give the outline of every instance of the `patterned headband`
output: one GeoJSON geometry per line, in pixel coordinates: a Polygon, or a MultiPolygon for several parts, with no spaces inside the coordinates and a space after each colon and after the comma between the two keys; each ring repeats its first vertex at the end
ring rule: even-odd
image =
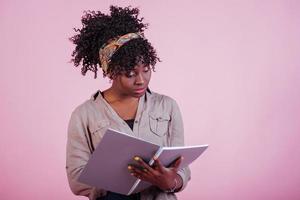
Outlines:
{"type": "Polygon", "coordinates": [[[139,38],[143,38],[143,35],[140,33],[129,33],[122,36],[116,38],[111,41],[110,41],[102,46],[99,51],[99,57],[102,68],[105,74],[107,73],[109,64],[114,53],[123,45],[127,42],[133,39],[139,38]]]}

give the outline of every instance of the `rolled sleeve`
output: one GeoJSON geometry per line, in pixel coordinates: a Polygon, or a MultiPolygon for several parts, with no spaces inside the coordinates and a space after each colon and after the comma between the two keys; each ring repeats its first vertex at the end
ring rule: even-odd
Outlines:
{"type": "MultiPolygon", "coordinates": [[[[172,109],[171,113],[170,130],[170,146],[184,146],[184,131],[183,122],[180,110],[178,105],[175,100],[172,100],[172,109]]],[[[188,182],[191,178],[191,172],[188,166],[184,168],[179,170],[177,173],[182,179],[183,183],[182,187],[177,192],[181,191],[186,187],[188,182]]]]}

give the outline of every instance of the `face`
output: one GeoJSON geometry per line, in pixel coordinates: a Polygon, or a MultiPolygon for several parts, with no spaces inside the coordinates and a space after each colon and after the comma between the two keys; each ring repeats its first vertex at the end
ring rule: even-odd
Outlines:
{"type": "Polygon", "coordinates": [[[145,93],[151,78],[151,69],[149,66],[142,64],[138,64],[133,70],[128,73],[123,73],[119,75],[117,75],[115,79],[113,81],[113,85],[121,95],[126,96],[136,97],[138,98],[142,96],[145,93]]]}

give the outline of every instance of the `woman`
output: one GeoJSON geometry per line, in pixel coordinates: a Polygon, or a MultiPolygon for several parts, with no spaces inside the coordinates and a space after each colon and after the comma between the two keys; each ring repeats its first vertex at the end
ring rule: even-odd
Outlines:
{"type": "Polygon", "coordinates": [[[68,129],[67,156],[67,163],[66,168],[70,187],[74,194],[87,196],[91,199],[103,200],[114,199],[167,200],[176,198],[175,193],[184,189],[190,177],[189,168],[177,170],[182,158],[177,159],[170,167],[161,166],[159,159],[155,160],[154,166],[150,167],[139,157],[134,157],[136,165],[128,165],[128,173],[152,184],[149,188],[139,193],[127,196],[86,185],[76,181],[88,161],[90,156],[101,139],[107,128],[112,128],[157,144],[163,146],[184,146],[183,125],[179,109],[175,101],[169,97],[152,92],[148,86],[154,66],[159,59],[154,49],[142,33],[148,27],[138,17],[139,9],[127,7],[123,8],[110,6],[110,15],[106,15],[100,12],[86,12],[82,19],[83,29],[74,29],[79,33],[70,38],[76,47],[72,54],[75,67],[83,64],[81,69],[83,76],[89,70],[95,73],[96,79],[98,67],[102,69],[104,75],[113,81],[111,87],[104,91],[98,91],[88,100],[76,108],[72,113],[68,129]]]}

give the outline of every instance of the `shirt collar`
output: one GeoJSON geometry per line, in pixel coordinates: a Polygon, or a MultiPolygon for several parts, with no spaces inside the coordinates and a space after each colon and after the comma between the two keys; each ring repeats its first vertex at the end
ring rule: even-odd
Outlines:
{"type": "MultiPolygon", "coordinates": [[[[97,90],[97,92],[92,95],[91,98],[94,102],[95,101],[99,98],[102,98],[101,94],[101,90],[97,90]]],[[[151,95],[152,93],[150,89],[149,88],[148,86],[145,95],[144,93],[145,99],[146,102],[147,100],[147,95],[151,95]]]]}

